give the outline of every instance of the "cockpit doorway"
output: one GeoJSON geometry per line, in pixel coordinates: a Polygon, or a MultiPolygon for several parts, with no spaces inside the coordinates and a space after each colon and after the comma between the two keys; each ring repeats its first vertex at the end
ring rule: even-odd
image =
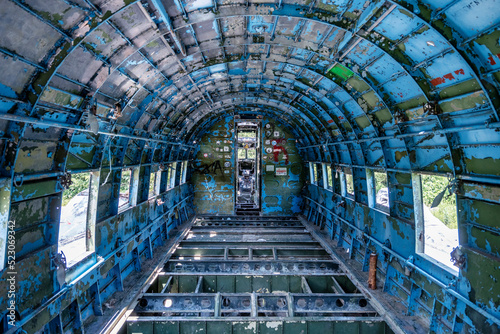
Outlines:
{"type": "Polygon", "coordinates": [[[236,214],[259,214],[261,207],[260,170],[260,122],[257,121],[239,120],[236,123],[236,135],[235,148],[237,161],[236,166],[235,208],[236,214]]]}

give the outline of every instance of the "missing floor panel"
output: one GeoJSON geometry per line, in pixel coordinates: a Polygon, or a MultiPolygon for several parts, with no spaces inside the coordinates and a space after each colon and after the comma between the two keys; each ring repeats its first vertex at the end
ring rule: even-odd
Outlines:
{"type": "Polygon", "coordinates": [[[143,289],[144,293],[131,305],[125,325],[120,329],[122,333],[249,333],[394,333],[367,296],[349,277],[339,264],[311,234],[304,223],[295,217],[262,217],[218,216],[214,217],[199,217],[177,246],[172,255],[143,289]]]}

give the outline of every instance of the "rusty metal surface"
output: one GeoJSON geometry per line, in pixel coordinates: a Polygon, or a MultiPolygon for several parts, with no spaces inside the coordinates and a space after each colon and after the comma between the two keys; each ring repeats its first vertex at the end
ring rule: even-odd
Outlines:
{"type": "MultiPolygon", "coordinates": [[[[17,331],[7,321],[12,315],[26,332],[63,332],[63,325],[79,331],[86,320],[101,313],[100,309],[130,272],[141,269],[140,259],[149,257],[174,226],[194,215],[193,209],[214,214],[233,214],[232,153],[222,159],[230,164],[226,181],[194,172],[194,168],[211,160],[202,155],[217,146],[215,129],[228,126],[235,115],[261,118],[283,132],[290,161],[287,176],[263,175],[263,214],[273,215],[306,214],[339,240],[340,246],[363,258],[368,251],[355,237],[364,232],[378,246],[388,244],[411,266],[416,265],[483,311],[456,304],[425,278],[407,279],[404,268],[388,260],[378,274],[389,277],[386,291],[401,298],[411,314],[429,319],[430,331],[487,332],[492,322],[483,312],[497,320],[500,316],[500,246],[498,217],[500,205],[499,97],[500,79],[500,14],[496,0],[307,1],[104,0],[0,0],[0,146],[1,150],[0,261],[0,313],[2,330],[17,331]],[[456,183],[459,243],[466,263],[454,274],[418,253],[419,202],[413,194],[412,174],[449,175],[456,183]],[[57,250],[63,188],[60,180],[67,173],[87,172],[100,173],[92,209],[94,253],[67,275],[78,279],[72,285],[60,286],[53,260],[57,250]],[[351,197],[335,181],[332,189],[307,184],[309,162],[331,164],[333,168],[352,170],[355,192],[351,197]],[[187,185],[180,182],[178,170],[174,189],[167,187],[167,171],[154,199],[148,197],[149,176],[163,165],[191,160],[187,185]],[[384,211],[370,205],[369,173],[371,169],[387,174],[389,207],[384,211]],[[135,167],[137,199],[128,210],[118,210],[121,169],[135,167]],[[16,234],[16,288],[15,305],[10,312],[8,251],[9,230],[16,234]],[[97,124],[90,121],[94,109],[97,124]]],[[[288,166],[282,154],[269,165],[288,166]]]]}

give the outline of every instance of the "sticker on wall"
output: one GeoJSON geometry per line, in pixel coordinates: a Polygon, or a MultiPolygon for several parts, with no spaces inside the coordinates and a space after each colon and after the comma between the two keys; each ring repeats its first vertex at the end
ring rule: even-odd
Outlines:
{"type": "Polygon", "coordinates": [[[224,152],[229,152],[229,146],[224,146],[224,152]]]}
{"type": "Polygon", "coordinates": [[[278,131],[274,131],[274,137],[277,138],[280,136],[280,132],[278,131]]]}
{"type": "Polygon", "coordinates": [[[273,149],[271,147],[267,147],[269,148],[266,148],[266,152],[269,154],[273,152],[273,149]]]}
{"type": "MultiPolygon", "coordinates": [[[[222,143],[219,141],[217,141],[216,144],[219,145],[222,143]]],[[[225,142],[225,141],[224,140],[224,142],[225,142]]]]}
{"type": "Polygon", "coordinates": [[[229,170],[225,170],[224,172],[225,174],[229,174],[230,171],[229,170]]]}
{"type": "Polygon", "coordinates": [[[271,142],[268,138],[266,141],[265,139],[265,144],[268,145],[272,144],[271,143],[271,142]]]}
{"type": "Polygon", "coordinates": [[[287,168],[285,167],[277,167],[276,170],[276,176],[286,176],[287,174],[287,168]]]}
{"type": "Polygon", "coordinates": [[[271,172],[275,171],[274,170],[274,165],[266,165],[266,171],[271,172]]]}
{"type": "Polygon", "coordinates": [[[277,141],[275,140],[273,140],[272,143],[273,146],[277,145],[277,141]]]}
{"type": "Polygon", "coordinates": [[[231,166],[230,162],[225,162],[224,164],[224,168],[225,167],[227,168],[231,166]]]}
{"type": "Polygon", "coordinates": [[[223,155],[218,155],[218,158],[221,159],[223,158],[223,155]]]}
{"type": "Polygon", "coordinates": [[[208,157],[208,153],[204,153],[203,155],[206,159],[208,157]]]}
{"type": "Polygon", "coordinates": [[[225,155],[226,160],[227,159],[230,159],[231,157],[231,155],[225,155]]]}
{"type": "Polygon", "coordinates": [[[217,151],[218,153],[220,149],[218,147],[214,149],[217,151]]]}

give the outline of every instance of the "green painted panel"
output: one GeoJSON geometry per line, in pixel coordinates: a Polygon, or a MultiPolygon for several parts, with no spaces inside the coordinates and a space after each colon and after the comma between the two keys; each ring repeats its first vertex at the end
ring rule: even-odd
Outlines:
{"type": "Polygon", "coordinates": [[[234,130],[234,123],[232,117],[228,117],[213,125],[202,138],[200,144],[200,149],[194,162],[195,169],[192,175],[192,182],[194,186],[194,201],[198,213],[232,214],[234,205],[234,163],[235,159],[234,152],[234,130]],[[225,163],[229,163],[230,167],[224,167],[225,163]]]}
{"type": "Polygon", "coordinates": [[[165,321],[167,322],[154,322],[154,333],[162,333],[175,334],[179,333],[179,322],[169,321],[165,321]]]}
{"type": "Polygon", "coordinates": [[[235,292],[235,277],[233,276],[221,276],[217,277],[217,292],[226,293],[231,293],[235,292]]]}
{"type": "Polygon", "coordinates": [[[253,279],[253,290],[258,293],[270,293],[271,291],[271,281],[270,276],[254,276],[253,279]]]}
{"type": "Polygon", "coordinates": [[[497,281],[500,281],[500,265],[498,260],[481,254],[467,248],[464,249],[467,257],[467,265],[462,275],[467,279],[471,286],[469,294],[469,299],[474,302],[480,305],[487,305],[498,308],[500,305],[500,286],[497,281]]]}
{"type": "Polygon", "coordinates": [[[240,293],[244,293],[253,292],[252,287],[252,277],[250,276],[236,276],[235,281],[235,292],[240,293]]]}
{"type": "Polygon", "coordinates": [[[499,229],[498,221],[498,217],[500,217],[500,205],[498,204],[490,203],[482,201],[470,201],[467,220],[473,222],[477,224],[491,227],[499,229]]]}
{"type": "Polygon", "coordinates": [[[271,280],[272,293],[283,292],[288,292],[289,290],[289,276],[271,276],[271,280]]]}
{"type": "Polygon", "coordinates": [[[283,333],[290,334],[303,334],[308,333],[307,328],[307,323],[305,322],[284,322],[283,327],[283,333]]]}
{"type": "Polygon", "coordinates": [[[179,278],[179,293],[194,293],[195,290],[197,285],[198,280],[198,276],[178,276],[179,278]]]}
{"type": "MultiPolygon", "coordinates": [[[[334,331],[334,323],[332,322],[314,322],[312,321],[308,323],[308,333],[333,333],[334,331]]],[[[348,331],[340,331],[337,333],[354,333],[356,332],[348,331]]]]}
{"type": "Polygon", "coordinates": [[[350,78],[354,75],[354,72],[340,64],[336,64],[329,72],[333,74],[337,77],[343,80],[346,80],[350,78]]]}
{"type": "Polygon", "coordinates": [[[215,276],[204,276],[203,282],[202,285],[202,292],[213,293],[218,291],[216,291],[217,287],[217,277],[215,276]]]}
{"type": "Polygon", "coordinates": [[[228,322],[225,322],[222,321],[218,322],[207,322],[206,327],[206,333],[209,334],[220,334],[231,333],[232,324],[228,322]]]}
{"type": "Polygon", "coordinates": [[[200,334],[207,333],[206,328],[206,323],[204,322],[196,322],[192,321],[194,322],[180,322],[180,334],[195,334],[193,333],[200,334]]]}

